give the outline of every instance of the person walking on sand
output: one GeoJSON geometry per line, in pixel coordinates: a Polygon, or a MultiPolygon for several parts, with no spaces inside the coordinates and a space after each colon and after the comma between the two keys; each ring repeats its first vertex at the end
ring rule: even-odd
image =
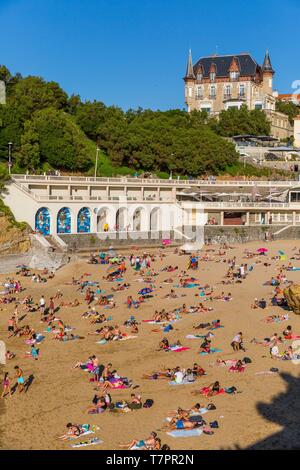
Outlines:
{"type": "Polygon", "coordinates": [[[45,311],[45,300],[44,295],[42,295],[39,301],[40,312],[42,316],[43,315],[45,311]]]}
{"type": "Polygon", "coordinates": [[[17,384],[17,388],[20,394],[23,390],[24,392],[24,378],[22,369],[17,365],[14,368],[16,372],[17,384]]]}
{"type": "Polygon", "coordinates": [[[11,398],[12,398],[11,387],[11,383],[8,372],[6,372],[4,376],[4,378],[2,383],[3,387],[3,391],[1,396],[0,399],[3,399],[6,394],[8,393],[10,397],[11,398]]]}

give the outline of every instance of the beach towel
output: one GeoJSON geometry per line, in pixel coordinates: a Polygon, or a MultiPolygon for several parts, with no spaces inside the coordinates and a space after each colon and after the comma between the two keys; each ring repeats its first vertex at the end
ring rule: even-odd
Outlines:
{"type": "Polygon", "coordinates": [[[196,429],[184,430],[174,430],[166,433],[170,436],[174,438],[178,438],[183,437],[187,438],[188,437],[196,437],[200,436],[203,432],[203,430],[199,428],[194,428],[196,429]]]}
{"type": "Polygon", "coordinates": [[[168,382],[170,386],[171,385],[175,386],[180,385],[193,384],[195,383],[195,379],[194,381],[184,381],[184,380],[180,383],[176,383],[178,382],[172,381],[168,382]]]}
{"type": "Polygon", "coordinates": [[[206,338],[207,335],[197,335],[190,334],[186,335],[186,338],[189,339],[202,339],[206,338]]]}
{"type": "Polygon", "coordinates": [[[104,442],[98,438],[91,438],[93,439],[89,439],[85,441],[84,441],[74,444],[71,445],[72,448],[77,448],[86,446],[102,444],[104,442]]]}
{"type": "Polygon", "coordinates": [[[96,344],[106,344],[108,341],[106,339],[102,339],[102,340],[96,342],[96,344]]]}
{"type": "Polygon", "coordinates": [[[129,335],[130,336],[126,336],[120,339],[120,341],[124,341],[137,338],[137,336],[129,335]]]}
{"type": "Polygon", "coordinates": [[[185,351],[191,349],[188,347],[176,346],[172,346],[165,350],[167,351],[180,352],[185,351]]]}
{"type": "Polygon", "coordinates": [[[211,348],[210,353],[206,352],[201,352],[198,354],[202,355],[206,355],[216,353],[222,352],[222,350],[217,348],[211,348]]]}
{"type": "MultiPolygon", "coordinates": [[[[204,388],[200,389],[200,393],[205,396],[209,396],[208,395],[210,391],[210,388],[208,387],[202,387],[204,388]]],[[[223,388],[218,391],[220,392],[214,393],[214,396],[226,393],[225,388],[224,390],[223,388]]]]}

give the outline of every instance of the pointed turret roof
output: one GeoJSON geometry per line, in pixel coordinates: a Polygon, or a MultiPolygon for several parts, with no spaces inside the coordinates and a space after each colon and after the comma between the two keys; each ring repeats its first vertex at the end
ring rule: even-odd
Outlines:
{"type": "Polygon", "coordinates": [[[187,66],[186,73],[184,78],[187,79],[194,79],[196,78],[194,72],[192,58],[192,53],[190,48],[189,53],[189,54],[187,66]]]}
{"type": "Polygon", "coordinates": [[[272,66],[270,58],[269,51],[267,50],[265,55],[264,62],[262,68],[262,72],[266,72],[275,73],[272,67],[272,66]]]}

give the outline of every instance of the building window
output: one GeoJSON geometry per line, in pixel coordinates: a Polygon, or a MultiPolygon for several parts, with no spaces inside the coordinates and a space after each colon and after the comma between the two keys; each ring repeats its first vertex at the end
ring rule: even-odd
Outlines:
{"type": "Polygon", "coordinates": [[[256,103],[255,105],[255,109],[260,109],[261,111],[262,107],[262,104],[260,103],[256,103]]]}
{"type": "Polygon", "coordinates": [[[198,81],[202,81],[203,77],[203,74],[201,73],[197,73],[197,79],[198,81]]]}
{"type": "Polygon", "coordinates": [[[245,85],[243,84],[241,84],[239,88],[239,93],[240,97],[244,97],[245,95],[245,85]]]}
{"type": "Polygon", "coordinates": [[[213,84],[210,88],[210,96],[211,98],[215,98],[216,96],[216,86],[214,85],[213,84]]]}
{"type": "Polygon", "coordinates": [[[204,111],[208,113],[209,115],[211,112],[211,107],[203,107],[202,106],[201,111],[204,111]]]}
{"type": "Polygon", "coordinates": [[[192,87],[189,87],[189,97],[192,97],[192,87]]]}
{"type": "Polygon", "coordinates": [[[229,98],[231,95],[231,87],[230,85],[226,85],[224,91],[225,98],[229,98]]]}
{"type": "Polygon", "coordinates": [[[203,88],[202,86],[198,86],[196,90],[196,97],[199,98],[203,98],[203,88]]]}
{"type": "Polygon", "coordinates": [[[211,72],[210,75],[210,81],[214,82],[216,77],[216,73],[215,72],[211,72]]]}
{"type": "Polygon", "coordinates": [[[239,77],[239,72],[235,71],[231,71],[233,72],[230,72],[230,79],[233,80],[233,81],[238,79],[239,77]]]}

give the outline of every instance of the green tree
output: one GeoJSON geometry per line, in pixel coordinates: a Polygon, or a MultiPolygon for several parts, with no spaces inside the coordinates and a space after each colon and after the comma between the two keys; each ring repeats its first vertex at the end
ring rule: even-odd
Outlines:
{"type": "Polygon", "coordinates": [[[270,124],[265,113],[261,110],[256,109],[254,110],[249,110],[244,104],[240,109],[236,108],[232,108],[222,111],[219,116],[219,121],[213,125],[213,129],[222,136],[227,137],[231,137],[235,135],[247,134],[252,135],[270,135],[270,124]]]}
{"type": "Polygon", "coordinates": [[[30,119],[34,112],[50,107],[57,109],[63,109],[67,107],[68,101],[68,96],[60,87],[56,82],[46,82],[41,77],[29,76],[17,81],[8,99],[8,104],[10,104],[18,107],[21,114],[24,120],[30,119]]]}
{"type": "Polygon", "coordinates": [[[87,170],[92,164],[95,152],[95,145],[89,141],[83,132],[77,125],[72,117],[63,111],[51,108],[49,108],[36,112],[31,120],[25,123],[25,132],[21,144],[21,148],[19,154],[19,165],[26,168],[37,167],[34,165],[47,163],[55,169],[76,170],[83,171],[87,170]]]}
{"type": "Polygon", "coordinates": [[[299,115],[300,111],[300,107],[295,104],[296,103],[290,102],[283,102],[278,100],[277,102],[276,100],[276,111],[280,112],[287,115],[289,117],[289,121],[292,126],[293,124],[294,118],[299,115]]]}

